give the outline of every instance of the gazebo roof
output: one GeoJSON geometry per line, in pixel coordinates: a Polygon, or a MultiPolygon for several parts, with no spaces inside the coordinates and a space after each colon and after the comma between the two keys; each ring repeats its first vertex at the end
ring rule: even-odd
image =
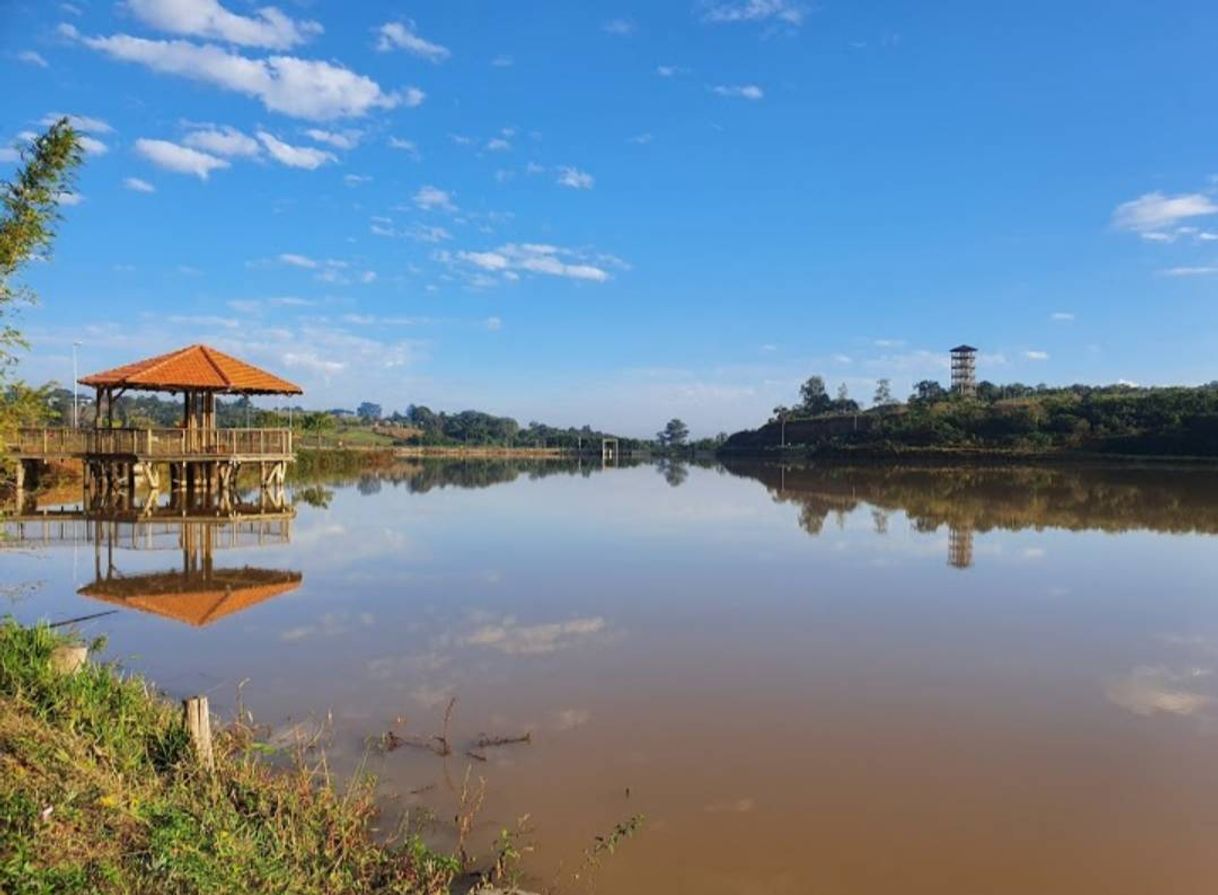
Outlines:
{"type": "Polygon", "coordinates": [[[966,344],[961,344],[951,349],[951,353],[976,353],[979,349],[966,344]]]}
{"type": "Polygon", "coordinates": [[[83,377],[78,380],[80,384],[98,387],[112,387],[151,391],[205,391],[234,394],[302,394],[302,389],[297,385],[208,346],[196,344],[175,351],[83,377]]]}

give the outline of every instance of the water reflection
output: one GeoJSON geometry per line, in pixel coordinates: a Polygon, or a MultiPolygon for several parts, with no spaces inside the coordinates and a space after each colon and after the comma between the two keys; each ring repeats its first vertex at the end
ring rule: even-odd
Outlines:
{"type": "MultiPolygon", "coordinates": [[[[214,570],[300,569],[292,592],[205,628],[182,623],[223,612],[123,613],[93,624],[120,657],[176,695],[207,691],[220,712],[239,681],[258,720],[291,730],[310,717],[327,719],[327,760],[341,772],[369,766],[397,806],[445,820],[458,812],[450,781],[487,777],[487,798],[474,845],[485,855],[497,831],[527,811],[537,824],[537,849],[524,862],[529,891],[586,891],[569,877],[590,842],[636,812],[649,817],[645,831],[607,862],[597,892],[938,894],[946,890],[996,895],[1209,894],[1218,864],[1210,841],[1218,795],[1218,608],[1212,588],[1218,577],[1218,475],[1208,470],[1112,468],[967,469],[668,463],[636,468],[623,459],[616,469],[596,462],[416,462],[362,475],[299,477],[291,485],[290,541],[241,536],[232,552],[219,550],[232,523],[210,522],[214,570]],[[367,741],[388,731],[424,737],[437,733],[453,697],[453,756],[411,748],[368,756],[367,741]],[[479,735],[527,732],[530,744],[465,755],[479,735]]],[[[162,552],[136,549],[154,519],[135,533],[120,524],[111,580],[146,579],[159,607],[180,598],[163,587],[204,575],[201,525],[189,533],[178,521],[158,540],[183,558],[167,573],[162,552]]],[[[12,575],[46,580],[39,594],[13,610],[24,620],[80,616],[80,585],[63,551],[30,551],[5,566],[12,575]]],[[[108,579],[109,556],[104,552],[89,589],[108,579]]],[[[79,549],[90,559],[97,531],[90,528],[79,549]]],[[[288,579],[237,583],[237,587],[292,585],[288,579]]]]}
{"type": "Polygon", "coordinates": [[[830,514],[838,518],[870,505],[875,534],[887,535],[889,514],[902,511],[916,532],[929,534],[947,528],[947,564],[963,570],[973,566],[976,535],[997,531],[1058,529],[1115,532],[1138,530],[1178,533],[1218,534],[1218,484],[1211,470],[1122,467],[909,467],[869,465],[788,465],[729,462],[724,467],[735,475],[760,481],[778,502],[797,505],[799,526],[813,537],[820,534],[830,514]]]}
{"type": "Polygon", "coordinates": [[[230,496],[221,502],[208,495],[173,494],[164,501],[155,489],[136,499],[123,494],[121,501],[88,504],[84,510],[71,505],[42,508],[28,506],[4,519],[4,539],[10,547],[67,547],[92,549],[94,580],[75,591],[80,595],[114,605],[202,627],[299,588],[302,578],[301,572],[248,566],[218,567],[215,556],[219,550],[290,544],[294,510],[284,504],[281,495],[265,492],[230,496]],[[179,552],[178,568],[125,575],[122,558],[128,551],[140,552],[179,552]]]}

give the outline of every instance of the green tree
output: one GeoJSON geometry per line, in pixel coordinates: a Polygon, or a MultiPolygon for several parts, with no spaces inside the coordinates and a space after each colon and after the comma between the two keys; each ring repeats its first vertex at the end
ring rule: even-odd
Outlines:
{"type": "Polygon", "coordinates": [[[800,410],[807,415],[818,415],[828,412],[832,407],[832,401],[828,396],[824,380],[821,376],[815,375],[808,378],[800,388],[801,401],[800,410]]]}
{"type": "Polygon", "coordinates": [[[16,350],[25,347],[25,341],[11,321],[16,306],[35,298],[30,290],[15,283],[14,279],[19,270],[33,258],[48,258],[53,243],[56,225],[61,218],[59,201],[61,196],[70,192],[75,171],[83,157],[79,136],[66,118],[62,118],[21,150],[22,164],[12,180],[0,183],[0,339],[0,365],[7,366],[13,362],[16,350]]]}
{"type": "Polygon", "coordinates": [[[887,378],[882,378],[877,381],[876,388],[873,400],[873,404],[880,407],[889,406],[894,403],[892,397],[890,380],[887,378]]]}
{"type": "Polygon", "coordinates": [[[657,439],[662,446],[669,447],[678,447],[685,444],[689,435],[689,429],[680,419],[674,418],[667,423],[664,429],[657,434],[657,439]]]}
{"type": "Polygon", "coordinates": [[[937,403],[947,399],[949,393],[935,380],[924,380],[915,384],[911,402],[927,404],[937,403]]]}
{"type": "MultiPolygon", "coordinates": [[[[60,215],[60,197],[71,190],[74,173],[84,158],[79,137],[66,118],[62,118],[21,150],[21,165],[11,180],[0,183],[0,387],[4,387],[8,368],[15,360],[17,351],[27,346],[23,336],[13,323],[13,316],[19,304],[36,299],[32,291],[15,282],[16,275],[31,259],[49,257],[60,215]]],[[[29,418],[30,408],[40,402],[31,397],[30,390],[17,385],[0,389],[0,444],[6,439],[5,431],[29,418]]],[[[46,394],[40,398],[44,407],[46,394]]]]}

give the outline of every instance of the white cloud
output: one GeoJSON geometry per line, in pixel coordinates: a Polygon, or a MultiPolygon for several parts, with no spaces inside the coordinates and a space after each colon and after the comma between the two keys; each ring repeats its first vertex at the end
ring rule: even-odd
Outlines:
{"type": "Polygon", "coordinates": [[[391,136],[388,141],[388,144],[391,148],[403,151],[417,160],[420,156],[419,152],[415,142],[410,140],[391,136]]]}
{"type": "Polygon", "coordinates": [[[1076,315],[1072,312],[1053,312],[1050,316],[1051,320],[1062,322],[1068,322],[1076,319],[1076,315]]]}
{"type": "Polygon", "coordinates": [[[774,20],[791,25],[801,25],[807,12],[802,5],[786,0],[742,0],[742,2],[708,2],[703,17],[704,21],[715,23],[730,23],[774,20]]]}
{"type": "Polygon", "coordinates": [[[609,34],[616,36],[631,36],[636,30],[636,25],[632,20],[625,18],[616,18],[603,23],[602,30],[609,34]]]}
{"type": "Polygon", "coordinates": [[[625,267],[620,260],[607,256],[589,256],[577,251],[546,244],[510,243],[489,251],[465,251],[456,253],[455,259],[484,271],[509,275],[518,272],[525,272],[585,281],[604,282],[611,278],[605,267],[610,266],[625,267]]]}
{"type": "Polygon", "coordinates": [[[348,173],[343,176],[343,182],[350,187],[355,187],[373,181],[371,176],[348,173]]]}
{"type": "Polygon", "coordinates": [[[158,166],[179,173],[192,174],[206,181],[211,171],[230,167],[230,163],[224,159],[185,146],[162,140],[141,138],[136,140],[135,147],[136,151],[158,166]]]}
{"type": "Polygon", "coordinates": [[[258,131],[257,136],[259,140],[273,158],[283,164],[290,167],[313,170],[329,162],[336,161],[336,157],[330,152],[312,147],[303,147],[290,145],[263,131],[258,131]]]}
{"type": "Polygon", "coordinates": [[[142,179],[134,177],[128,177],[123,180],[124,187],[130,190],[138,192],[149,193],[155,192],[155,187],[150,183],[142,179]]]}
{"type": "Polygon", "coordinates": [[[106,144],[96,138],[85,135],[81,135],[79,138],[80,147],[88,154],[95,155],[100,155],[105,154],[108,150],[106,144]]]}
{"type": "Polygon", "coordinates": [[[277,260],[286,265],[298,267],[306,269],[316,269],[321,266],[320,262],[310,257],[294,253],[282,253],[277,256],[277,260]]]}
{"type": "Polygon", "coordinates": [[[689,69],[685,67],[672,65],[660,65],[656,67],[656,72],[660,77],[669,78],[679,75],[688,73],[689,69]]]}
{"type": "Polygon", "coordinates": [[[500,54],[492,59],[490,64],[494,67],[498,67],[502,68],[506,67],[510,67],[514,64],[514,60],[512,56],[504,54],[500,54]]]}
{"type": "Polygon", "coordinates": [[[559,175],[556,182],[563,186],[575,189],[591,189],[595,182],[594,177],[586,172],[570,166],[559,167],[559,175]]]}
{"type": "Polygon", "coordinates": [[[269,110],[295,117],[318,120],[363,116],[376,109],[392,108],[400,104],[415,106],[422,102],[424,94],[413,87],[401,93],[385,93],[374,80],[332,63],[287,56],[274,56],[264,59],[249,58],[212,45],[198,45],[180,40],[153,40],[118,34],[107,37],[82,37],[83,44],[117,59],[144,65],[157,72],[190,78],[258,99],[269,110]]]}
{"type": "Polygon", "coordinates": [[[348,150],[355,148],[363,134],[357,130],[345,130],[341,132],[330,131],[314,128],[305,130],[306,135],[318,142],[325,143],[339,149],[348,150]]]}
{"type": "Polygon", "coordinates": [[[744,85],[718,85],[711,88],[714,93],[720,96],[734,98],[740,98],[753,101],[761,100],[764,96],[764,92],[762,88],[756,85],[750,84],[744,85]]]}
{"type": "Polygon", "coordinates": [[[1178,277],[1208,276],[1218,274],[1218,266],[1180,266],[1166,269],[1160,272],[1163,276],[1178,277]]]}
{"type": "Polygon", "coordinates": [[[76,206],[80,204],[84,201],[84,197],[77,193],[61,192],[56,195],[56,202],[62,206],[76,206]]]}
{"type": "Polygon", "coordinates": [[[440,226],[430,226],[422,224],[417,224],[405,233],[406,235],[417,241],[427,243],[436,243],[451,239],[452,235],[448,230],[440,226]]]}
{"type": "Polygon", "coordinates": [[[457,207],[448,192],[431,185],[424,185],[413,195],[413,201],[416,206],[425,210],[457,211],[457,207]]]}
{"type": "Polygon", "coordinates": [[[1113,213],[1113,225],[1118,228],[1142,233],[1148,238],[1170,241],[1171,235],[1157,233],[1164,227],[1169,227],[1190,218],[1218,213],[1218,207],[1210,197],[1201,193],[1185,194],[1170,196],[1156,191],[1119,205],[1113,213]]]}
{"type": "Polygon", "coordinates": [[[16,59],[22,62],[44,68],[49,67],[49,63],[40,54],[35,51],[29,50],[18,52],[16,59]]]}
{"type": "Polygon", "coordinates": [[[511,148],[511,144],[508,140],[501,138],[493,138],[486,143],[485,147],[487,151],[500,152],[509,151],[511,148]]]}
{"type": "Polygon", "coordinates": [[[502,319],[496,316],[487,317],[483,322],[484,328],[492,332],[496,332],[501,330],[503,325],[502,319]]]}
{"type": "Polygon", "coordinates": [[[1024,352],[1024,357],[1029,360],[1038,361],[1049,360],[1049,355],[1047,352],[1040,350],[1028,350],[1024,352]]]}
{"type": "Polygon", "coordinates": [[[628,138],[627,142],[638,145],[645,145],[651,143],[655,137],[649,132],[636,135],[632,137],[628,138]]]}
{"type": "Polygon", "coordinates": [[[108,122],[99,118],[87,116],[59,113],[46,114],[39,122],[43,127],[48,127],[66,117],[72,127],[76,130],[84,133],[103,134],[113,133],[114,129],[108,122]]]}
{"type": "Polygon", "coordinates": [[[261,150],[258,142],[253,138],[234,128],[226,126],[222,128],[209,128],[190,132],[181,140],[185,145],[220,156],[233,157],[253,157],[259,155],[261,150]]]}
{"type": "Polygon", "coordinates": [[[432,62],[442,62],[451,56],[450,50],[443,46],[426,40],[416,33],[416,25],[412,22],[392,22],[383,24],[377,31],[378,37],[376,45],[378,51],[384,52],[396,49],[402,49],[414,55],[432,62]]]}
{"type": "Polygon", "coordinates": [[[305,42],[323,31],[322,25],[314,21],[295,21],[276,8],[268,6],[257,10],[254,17],[241,16],[226,9],[216,0],[127,0],[126,7],[143,23],[153,28],[175,34],[222,41],[243,46],[287,49],[305,42]]]}
{"type": "Polygon", "coordinates": [[[426,100],[426,93],[417,87],[408,87],[399,94],[401,100],[407,107],[414,108],[419,106],[426,100]]]}

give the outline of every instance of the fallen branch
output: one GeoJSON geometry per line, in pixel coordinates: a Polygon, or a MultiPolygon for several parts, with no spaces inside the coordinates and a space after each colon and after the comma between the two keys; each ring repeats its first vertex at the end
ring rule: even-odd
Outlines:
{"type": "Polygon", "coordinates": [[[481,749],[521,743],[531,744],[531,730],[519,736],[489,736],[485,734],[481,734],[475,742],[475,747],[481,749]]]}

